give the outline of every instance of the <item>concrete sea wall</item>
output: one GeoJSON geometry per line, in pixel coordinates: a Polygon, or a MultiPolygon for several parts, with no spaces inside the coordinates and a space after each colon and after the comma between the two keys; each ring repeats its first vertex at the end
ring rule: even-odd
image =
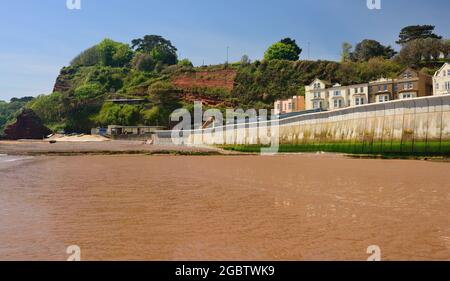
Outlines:
{"type": "Polygon", "coordinates": [[[450,141],[450,96],[427,97],[351,107],[338,110],[302,115],[279,120],[279,125],[277,129],[271,128],[268,122],[241,124],[202,130],[194,130],[189,134],[185,136],[184,143],[189,144],[217,144],[240,145],[254,145],[267,144],[268,136],[263,130],[267,130],[278,136],[279,144],[284,145],[320,145],[341,144],[358,146],[362,144],[370,146],[372,150],[382,150],[419,151],[424,152],[438,150],[442,152],[447,152],[450,141]]]}

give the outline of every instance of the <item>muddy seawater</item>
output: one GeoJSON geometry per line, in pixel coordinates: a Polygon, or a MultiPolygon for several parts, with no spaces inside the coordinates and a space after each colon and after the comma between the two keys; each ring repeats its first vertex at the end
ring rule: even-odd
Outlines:
{"type": "Polygon", "coordinates": [[[424,161],[353,159],[330,155],[231,156],[122,156],[16,157],[2,155],[0,159],[0,260],[67,260],[66,248],[71,245],[79,245],[82,260],[367,260],[367,246],[379,245],[383,260],[450,260],[450,164],[424,161]]]}

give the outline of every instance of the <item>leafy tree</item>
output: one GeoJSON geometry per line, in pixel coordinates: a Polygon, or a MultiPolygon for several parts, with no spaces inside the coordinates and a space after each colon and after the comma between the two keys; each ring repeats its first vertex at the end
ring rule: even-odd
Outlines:
{"type": "Polygon", "coordinates": [[[434,60],[438,60],[443,49],[443,44],[441,40],[434,38],[425,38],[427,39],[422,39],[423,41],[423,58],[427,61],[434,59],[434,60]]]}
{"type": "Polygon", "coordinates": [[[143,109],[141,112],[142,119],[144,124],[150,126],[157,126],[162,123],[161,122],[160,118],[161,114],[160,109],[158,106],[155,106],[150,109],[143,109]]]}
{"type": "Polygon", "coordinates": [[[351,50],[353,47],[350,43],[346,42],[345,41],[342,45],[341,62],[351,61],[351,50]]]}
{"type": "Polygon", "coordinates": [[[100,110],[99,114],[96,118],[97,123],[101,125],[113,125],[111,124],[118,125],[129,126],[138,125],[140,120],[140,116],[141,106],[127,105],[118,105],[111,103],[105,103],[100,110]]]}
{"type": "Polygon", "coordinates": [[[285,38],[281,40],[280,43],[285,43],[283,44],[291,45],[299,57],[302,52],[302,49],[297,45],[296,40],[294,40],[290,38],[285,38]]]}
{"type": "Polygon", "coordinates": [[[434,38],[435,39],[442,39],[442,37],[437,35],[433,33],[435,28],[435,26],[431,25],[414,25],[412,26],[408,26],[402,29],[399,35],[399,39],[396,43],[400,45],[403,45],[411,41],[418,39],[434,38]]]}
{"type": "Polygon", "coordinates": [[[397,60],[401,63],[405,65],[411,66],[415,66],[419,64],[421,61],[423,56],[424,48],[424,44],[423,40],[419,39],[411,41],[404,45],[398,56],[397,60]]]}
{"type": "Polygon", "coordinates": [[[443,40],[442,43],[442,52],[444,56],[444,58],[448,58],[448,57],[450,53],[450,41],[448,38],[447,40],[443,40]]]}
{"type": "Polygon", "coordinates": [[[95,98],[99,96],[103,93],[99,84],[85,84],[75,89],[74,94],[75,98],[82,101],[86,101],[86,100],[95,98]]]}
{"type": "Polygon", "coordinates": [[[351,55],[352,59],[356,61],[367,61],[372,58],[377,57],[382,57],[388,59],[392,58],[396,53],[391,46],[384,46],[377,41],[373,40],[366,39],[361,42],[357,44],[354,51],[351,55]]]}
{"type": "Polygon", "coordinates": [[[97,46],[94,46],[87,49],[81,53],[71,61],[70,65],[73,66],[92,66],[100,64],[100,58],[97,46]]]}
{"type": "Polygon", "coordinates": [[[299,57],[298,53],[294,47],[292,45],[279,42],[278,42],[269,47],[264,56],[265,60],[286,60],[295,61],[299,59],[299,57]]]}
{"type": "Polygon", "coordinates": [[[40,117],[45,124],[49,124],[56,123],[60,122],[62,120],[61,97],[61,93],[55,92],[49,95],[41,95],[35,98],[28,106],[31,109],[40,117]]]}
{"type": "Polygon", "coordinates": [[[152,57],[152,56],[146,53],[141,52],[137,52],[133,58],[132,63],[133,68],[139,71],[150,71],[154,70],[155,66],[155,62],[152,57]]]}
{"type": "Polygon", "coordinates": [[[118,67],[122,67],[126,65],[131,61],[133,53],[129,46],[129,45],[117,42],[110,39],[104,39],[97,47],[99,57],[101,65],[105,66],[118,67]]]}
{"type": "Polygon", "coordinates": [[[182,60],[181,60],[178,62],[178,66],[187,67],[187,68],[191,68],[193,67],[193,63],[188,59],[184,59],[182,60]]]}
{"type": "Polygon", "coordinates": [[[247,56],[249,55],[243,55],[240,61],[241,65],[242,66],[246,66],[251,64],[251,61],[249,57],[247,56]]]}
{"type": "Polygon", "coordinates": [[[134,50],[146,53],[151,54],[154,60],[161,62],[168,65],[173,65],[177,63],[177,48],[172,45],[171,41],[168,40],[158,35],[147,35],[142,38],[132,40],[132,47],[134,50]]]}
{"type": "Polygon", "coordinates": [[[401,50],[397,59],[402,63],[406,65],[417,66],[423,59],[425,62],[429,62],[432,60],[438,60],[443,53],[445,57],[449,54],[449,49],[448,45],[445,40],[441,40],[433,38],[426,38],[424,39],[418,39],[410,41],[402,46],[402,50],[401,50]]]}

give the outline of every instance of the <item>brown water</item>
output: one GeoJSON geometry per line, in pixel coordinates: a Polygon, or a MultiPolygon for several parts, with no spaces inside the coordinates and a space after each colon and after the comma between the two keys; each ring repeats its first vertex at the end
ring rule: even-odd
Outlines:
{"type": "Polygon", "coordinates": [[[58,157],[41,157],[0,163],[0,260],[63,260],[67,258],[66,247],[75,244],[80,246],[82,260],[367,260],[366,248],[370,245],[380,245],[384,260],[450,260],[450,164],[414,161],[359,160],[327,155],[297,155],[299,156],[250,157],[100,156],[58,157]]]}

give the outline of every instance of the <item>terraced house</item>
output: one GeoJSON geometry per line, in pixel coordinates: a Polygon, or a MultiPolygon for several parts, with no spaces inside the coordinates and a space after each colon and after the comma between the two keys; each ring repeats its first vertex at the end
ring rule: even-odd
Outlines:
{"type": "Polygon", "coordinates": [[[435,74],[433,78],[433,88],[434,86],[433,93],[435,95],[441,95],[450,94],[450,65],[449,63],[445,63],[435,74]]]}
{"type": "Polygon", "coordinates": [[[396,79],[389,79],[383,78],[369,82],[369,103],[377,103],[400,99],[406,99],[432,95],[432,80],[430,76],[426,74],[411,68],[407,68],[399,74],[396,79]]]}
{"type": "Polygon", "coordinates": [[[305,87],[305,104],[306,110],[317,109],[329,109],[329,94],[327,88],[332,85],[330,82],[318,79],[315,79],[311,84],[305,87]]]}
{"type": "Polygon", "coordinates": [[[402,71],[395,81],[395,85],[394,89],[396,90],[396,96],[393,97],[396,99],[407,99],[426,96],[431,96],[433,91],[432,80],[431,76],[419,71],[415,70],[411,68],[407,68],[403,71],[402,71]]]}
{"type": "Polygon", "coordinates": [[[319,109],[330,110],[342,108],[350,106],[360,105],[368,103],[368,84],[363,84],[344,86],[336,84],[329,88],[330,83],[317,79],[313,83],[305,87],[306,110],[315,109],[319,109]]]}
{"type": "MultiPolygon", "coordinates": [[[[387,78],[381,78],[371,82],[354,85],[343,86],[337,83],[332,86],[329,82],[320,79],[316,79],[309,85],[305,86],[305,109],[308,110],[316,109],[331,110],[353,106],[363,105],[369,103],[380,103],[398,99],[407,99],[433,95],[433,80],[431,76],[411,68],[405,68],[395,79],[387,78]]],[[[435,75],[434,80],[435,94],[450,93],[450,64],[446,63],[435,75]]],[[[288,113],[300,110],[295,109],[293,99],[285,101],[279,101],[275,102],[275,112],[288,113]]]]}
{"type": "Polygon", "coordinates": [[[286,114],[294,112],[301,111],[305,110],[305,97],[303,96],[293,96],[292,98],[284,100],[277,100],[275,103],[274,109],[274,113],[275,115],[286,114]]]}

